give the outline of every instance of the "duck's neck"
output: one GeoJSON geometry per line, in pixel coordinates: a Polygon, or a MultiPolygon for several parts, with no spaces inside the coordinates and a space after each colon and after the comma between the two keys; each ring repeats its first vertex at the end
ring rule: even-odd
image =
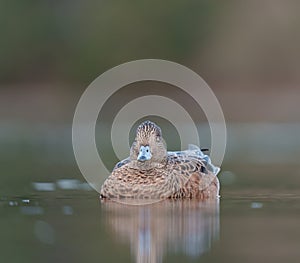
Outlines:
{"type": "Polygon", "coordinates": [[[166,160],[161,161],[163,162],[158,162],[148,161],[142,162],[135,160],[130,162],[130,168],[141,170],[161,169],[165,167],[166,163],[166,160]]]}

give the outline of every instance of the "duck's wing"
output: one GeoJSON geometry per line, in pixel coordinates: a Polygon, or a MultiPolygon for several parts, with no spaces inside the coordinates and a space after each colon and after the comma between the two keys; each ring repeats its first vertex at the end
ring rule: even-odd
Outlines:
{"type": "Polygon", "coordinates": [[[173,170],[173,175],[179,179],[183,188],[190,182],[197,183],[199,191],[203,190],[210,186],[212,182],[216,179],[216,176],[220,169],[219,167],[212,165],[209,156],[203,154],[201,150],[197,146],[191,145],[187,151],[173,152],[168,152],[168,161],[173,170]]]}
{"type": "Polygon", "coordinates": [[[203,152],[198,146],[191,144],[188,145],[188,150],[182,152],[184,152],[184,153],[198,156],[203,162],[205,166],[208,170],[212,172],[216,175],[219,173],[220,169],[218,166],[213,165],[209,156],[203,153],[203,152]]]}
{"type": "Polygon", "coordinates": [[[121,167],[130,162],[130,158],[129,157],[125,159],[118,162],[113,169],[114,170],[121,167]]]}
{"type": "Polygon", "coordinates": [[[119,168],[114,169],[111,174],[105,181],[102,186],[101,191],[101,196],[107,198],[120,200],[121,199],[125,202],[126,199],[133,199],[137,201],[140,200],[147,199],[150,203],[152,199],[152,201],[164,199],[172,195],[176,191],[180,189],[178,185],[176,189],[176,185],[170,184],[170,175],[167,170],[163,169],[140,170],[131,168],[130,163],[121,165],[119,168]]]}

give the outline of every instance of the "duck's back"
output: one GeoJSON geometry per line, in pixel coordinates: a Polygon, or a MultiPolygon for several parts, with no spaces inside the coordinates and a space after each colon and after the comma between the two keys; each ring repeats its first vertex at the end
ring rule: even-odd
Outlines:
{"type": "Polygon", "coordinates": [[[214,198],[218,196],[219,192],[219,183],[217,175],[221,168],[214,166],[211,162],[210,157],[204,154],[197,146],[193,145],[189,145],[188,150],[176,152],[168,152],[168,162],[169,166],[168,170],[172,173],[175,178],[179,178],[180,186],[180,190],[172,195],[173,198],[214,198]]]}

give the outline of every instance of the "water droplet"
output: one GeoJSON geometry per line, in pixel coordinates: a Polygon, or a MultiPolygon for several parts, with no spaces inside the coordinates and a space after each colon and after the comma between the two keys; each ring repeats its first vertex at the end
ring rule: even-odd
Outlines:
{"type": "Polygon", "coordinates": [[[252,202],[251,204],[251,208],[255,209],[259,209],[263,207],[263,203],[257,202],[252,202]]]}

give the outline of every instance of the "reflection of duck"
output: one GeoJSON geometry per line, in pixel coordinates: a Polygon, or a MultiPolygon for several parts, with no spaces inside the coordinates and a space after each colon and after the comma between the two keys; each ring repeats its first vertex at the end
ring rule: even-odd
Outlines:
{"type": "Polygon", "coordinates": [[[103,201],[101,205],[104,212],[105,223],[112,230],[116,239],[125,243],[130,243],[131,251],[137,262],[162,262],[164,253],[183,253],[189,257],[196,258],[210,249],[213,242],[219,238],[219,206],[218,199],[198,202],[197,200],[166,200],[154,204],[143,206],[125,206],[115,202],[107,201],[103,201]]]}
{"type": "Polygon", "coordinates": [[[169,198],[196,198],[200,199],[215,198],[218,196],[219,188],[219,182],[216,176],[220,169],[211,164],[210,158],[206,155],[196,146],[190,145],[188,150],[179,152],[167,152],[166,146],[162,137],[160,128],[154,123],[149,121],[145,121],[138,127],[135,139],[130,150],[130,157],[118,163],[115,167],[111,174],[104,183],[101,190],[101,196],[105,198],[115,198],[119,200],[125,198],[134,199],[154,199],[159,200],[169,198]]]}

